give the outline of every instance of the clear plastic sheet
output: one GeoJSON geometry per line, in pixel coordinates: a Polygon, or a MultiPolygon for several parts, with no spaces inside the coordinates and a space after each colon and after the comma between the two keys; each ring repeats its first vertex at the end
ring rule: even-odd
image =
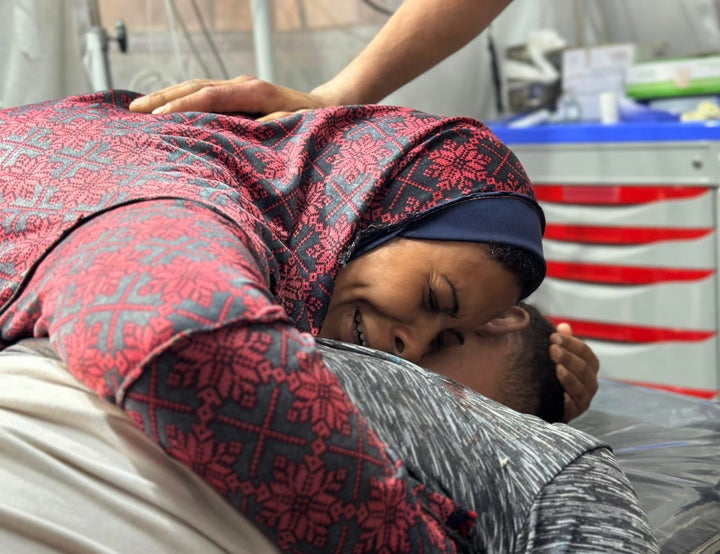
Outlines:
{"type": "Polygon", "coordinates": [[[603,379],[590,410],[574,421],[571,425],[608,442],[613,448],[617,458],[634,486],[659,541],[663,554],[714,553],[720,552],[720,404],[675,394],[609,381],[603,379]]]}

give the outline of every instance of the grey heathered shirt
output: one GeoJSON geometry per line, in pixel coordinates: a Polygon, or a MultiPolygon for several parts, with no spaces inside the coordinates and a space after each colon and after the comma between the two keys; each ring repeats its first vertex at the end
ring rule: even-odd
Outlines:
{"type": "Polygon", "coordinates": [[[359,347],[320,340],[325,363],[338,377],[353,401],[364,414],[376,432],[398,455],[412,472],[432,490],[441,491],[466,509],[476,511],[478,516],[469,538],[468,551],[506,554],[538,552],[653,553],[659,550],[634,491],[608,445],[589,435],[563,424],[550,425],[535,417],[520,414],[438,375],[392,356],[359,347]]]}

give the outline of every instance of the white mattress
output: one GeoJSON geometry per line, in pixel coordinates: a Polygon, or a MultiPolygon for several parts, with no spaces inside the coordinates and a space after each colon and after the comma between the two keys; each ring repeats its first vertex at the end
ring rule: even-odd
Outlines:
{"type": "Polygon", "coordinates": [[[138,430],[123,411],[98,397],[70,376],[59,362],[39,355],[29,349],[15,347],[0,353],[0,514],[0,551],[16,554],[71,553],[202,553],[200,554],[278,552],[252,525],[191,471],[167,456],[138,430]]]}

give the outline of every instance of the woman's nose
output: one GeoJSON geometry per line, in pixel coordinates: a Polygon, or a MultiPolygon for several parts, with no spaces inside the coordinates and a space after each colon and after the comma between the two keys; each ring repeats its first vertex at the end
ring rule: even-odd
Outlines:
{"type": "Polygon", "coordinates": [[[391,332],[391,338],[393,342],[394,354],[407,360],[416,363],[430,350],[432,342],[437,333],[431,327],[428,323],[410,326],[408,325],[399,325],[394,327],[391,332]]]}

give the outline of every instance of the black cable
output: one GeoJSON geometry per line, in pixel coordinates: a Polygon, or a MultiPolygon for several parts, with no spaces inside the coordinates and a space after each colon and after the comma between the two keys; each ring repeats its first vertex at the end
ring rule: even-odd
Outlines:
{"type": "Polygon", "coordinates": [[[495,106],[499,116],[504,112],[504,105],[502,95],[502,84],[499,66],[499,62],[495,44],[490,27],[487,29],[488,47],[491,63],[491,68],[492,82],[495,95],[495,106]]]}
{"type": "Polygon", "coordinates": [[[374,0],[361,0],[372,9],[378,12],[391,17],[394,13],[394,11],[389,9],[374,2],[374,0]]]}
{"type": "Polygon", "coordinates": [[[206,24],[196,0],[192,0],[192,5],[196,19],[200,26],[206,41],[210,47],[224,79],[230,79],[229,74],[221,56],[206,24]]]}

